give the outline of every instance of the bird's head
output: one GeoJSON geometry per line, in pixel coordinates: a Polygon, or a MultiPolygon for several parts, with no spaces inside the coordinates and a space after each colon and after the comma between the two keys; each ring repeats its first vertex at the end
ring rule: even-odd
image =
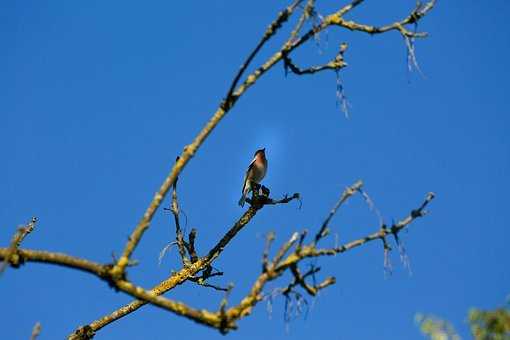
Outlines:
{"type": "Polygon", "coordinates": [[[257,150],[254,155],[255,156],[259,155],[264,156],[265,156],[265,148],[264,148],[257,150]]]}

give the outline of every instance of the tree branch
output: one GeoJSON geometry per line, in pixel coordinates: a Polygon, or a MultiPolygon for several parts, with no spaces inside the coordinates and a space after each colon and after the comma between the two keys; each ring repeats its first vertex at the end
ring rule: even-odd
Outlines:
{"type": "Polygon", "coordinates": [[[296,8],[303,0],[297,0],[292,4],[279,13],[277,17],[269,26],[265,32],[262,38],[255,48],[248,56],[245,62],[241,65],[240,69],[234,78],[229,89],[226,97],[224,103],[230,107],[233,103],[233,94],[238,84],[240,79],[249,65],[257,54],[270,38],[276,34],[276,33],[281,27],[289,18],[292,14],[296,8]]]}
{"type": "MultiPolygon", "coordinates": [[[[182,303],[158,296],[169,288],[185,281],[207,266],[217,257],[228,243],[251,219],[263,205],[257,205],[250,207],[229,231],[205,257],[199,259],[194,263],[172,276],[166,287],[159,286],[149,291],[135,285],[128,281],[116,279],[110,276],[108,265],[103,265],[81,259],[76,258],[63,254],[21,249],[16,252],[22,261],[45,262],[80,269],[94,274],[106,280],[110,280],[115,287],[127,293],[140,299],[118,311],[110,318],[103,318],[97,323],[80,328],[69,338],[78,339],[85,334],[93,334],[99,325],[103,326],[108,323],[138,308],[148,302],[205,325],[218,329],[223,332],[236,328],[235,321],[248,315],[253,307],[263,298],[262,290],[266,283],[274,280],[282,275],[285,270],[290,269],[294,275],[295,281],[305,289],[309,294],[314,295],[317,291],[334,283],[334,278],[328,278],[322,283],[314,287],[310,286],[304,282],[304,277],[297,268],[297,263],[306,258],[317,257],[341,253],[377,239],[382,239],[389,234],[397,234],[416,219],[425,215],[425,208],[435,196],[430,192],[419,208],[413,210],[407,217],[388,228],[382,228],[377,232],[335,248],[317,249],[314,241],[287,256],[284,260],[280,260],[299,239],[299,234],[295,233],[281,248],[266,271],[261,274],[254,284],[250,293],[242,300],[240,304],[227,310],[223,313],[194,309],[182,303]]],[[[5,259],[9,252],[9,248],[0,248],[0,259],[5,259]]],[[[341,197],[348,197],[353,194],[347,189],[341,197]]],[[[334,207],[328,218],[336,211],[334,207]]]]}
{"type": "MultiPolygon", "coordinates": [[[[363,31],[373,34],[386,32],[392,30],[399,30],[405,37],[422,37],[426,34],[411,32],[405,29],[404,25],[415,23],[428,13],[434,6],[436,0],[432,0],[424,6],[419,6],[406,18],[398,22],[378,28],[373,26],[358,24],[352,21],[345,21],[342,16],[347,10],[345,6],[337,12],[327,17],[319,26],[314,28],[291,44],[286,44],[256,70],[249,75],[244,82],[233,91],[248,65],[260,49],[288,17],[300,1],[295,2],[282,13],[278,15],[274,29],[271,25],[264,35],[267,39],[263,38],[245,62],[236,76],[229,90],[227,97],[220,106],[191,144],[187,145],[176,163],[156,194],[140,221],[130,236],[121,256],[112,270],[111,276],[121,279],[125,276],[125,269],[129,262],[130,257],[150,223],[157,209],[180,173],[215,127],[234,105],[238,98],[266,72],[282,59],[284,54],[288,54],[293,50],[309,39],[315,34],[325,29],[331,25],[335,25],[354,30],[363,31]]],[[[353,1],[350,8],[355,7],[361,1],[353,1]]]]}
{"type": "Polygon", "coordinates": [[[196,230],[192,230],[186,243],[180,225],[176,188],[178,176],[206,139],[242,95],[264,74],[282,59],[295,74],[310,74],[328,69],[338,70],[346,65],[343,59],[343,47],[333,61],[324,65],[301,69],[293,63],[288,55],[318,33],[331,26],[338,26],[352,30],[375,34],[397,30],[406,38],[424,37],[426,33],[411,32],[405,26],[416,23],[434,7],[435,0],[416,7],[408,17],[388,25],[378,27],[345,20],[343,16],[364,1],[355,0],[327,17],[318,25],[298,38],[303,25],[314,9],[314,0],[308,0],[303,13],[286,43],[239,85],[244,73],[260,50],[290,17],[302,0],[297,0],[277,16],[253,51],[249,55],[234,78],[225,98],[212,116],[192,142],[186,146],[153,198],[125,244],[122,254],[113,264],[101,264],[60,253],[18,248],[25,235],[31,232],[35,224],[34,220],[15,234],[9,248],[0,248],[1,272],[7,264],[17,267],[25,262],[43,262],[85,271],[108,281],[110,285],[138,299],[106,316],[78,329],[70,338],[77,339],[90,339],[97,330],[149,303],[156,305],[177,314],[225,332],[236,327],[236,321],[249,314],[251,310],[262,297],[262,290],[265,284],[281,276],[288,268],[293,273],[295,285],[299,285],[311,295],[334,282],[334,278],[328,278],[320,284],[311,286],[305,281],[305,277],[316,274],[314,269],[302,275],[298,267],[300,261],[307,258],[338,254],[376,239],[384,239],[387,234],[395,235],[417,218],[425,214],[425,207],[433,198],[432,193],[419,209],[413,210],[410,216],[395,224],[389,229],[385,228],[362,239],[334,248],[316,249],[316,243],[327,234],[328,223],[342,203],[355,192],[345,192],[333,209],[310,244],[304,245],[305,233],[296,233],[279,250],[271,262],[268,257],[269,246],[263,256],[263,272],[255,282],[250,292],[238,305],[226,310],[226,299],[218,312],[194,309],[182,303],[158,296],[187,280],[211,287],[219,288],[204,282],[206,278],[220,274],[212,272],[212,262],[217,259],[228,244],[251,220],[264,205],[284,204],[300,197],[297,193],[279,200],[269,198],[269,192],[260,194],[256,191],[248,202],[252,205],[204,257],[198,256],[195,247],[196,230]],[[131,258],[143,235],[149,227],[153,217],[172,186],[173,190],[171,209],[175,218],[177,244],[184,267],[150,290],[137,286],[126,279],[126,267],[132,262],[131,258]]]}
{"type": "MultiPolygon", "coordinates": [[[[208,254],[175,273],[169,278],[163,281],[146,293],[152,295],[160,295],[183,283],[211,265],[213,261],[217,258],[228,244],[251,220],[264,205],[267,200],[272,200],[263,195],[253,199],[257,200],[239,219],[208,253],[208,254]]],[[[175,305],[155,299],[145,300],[142,295],[140,300],[136,300],[99,319],[92,322],[88,325],[78,328],[74,333],[70,335],[70,339],[81,339],[76,335],[85,333],[92,334],[110,323],[123,317],[135,311],[149,302],[154,303],[161,307],[167,308],[177,307],[175,305]]],[[[186,316],[197,314],[193,312],[186,316]]],[[[211,320],[209,320],[209,325],[211,326],[211,320]]]]}
{"type": "Polygon", "coordinates": [[[343,68],[347,66],[347,64],[343,58],[343,53],[345,50],[346,45],[342,44],[340,49],[335,58],[329,62],[323,65],[315,66],[303,69],[295,65],[287,54],[283,55],[284,64],[285,70],[290,69],[294,73],[298,75],[314,74],[315,73],[326,70],[332,70],[336,72],[343,68]]]}
{"type": "Polygon", "coordinates": [[[11,241],[10,245],[5,252],[3,259],[3,261],[0,265],[0,275],[1,275],[9,263],[14,267],[19,266],[20,261],[19,256],[17,253],[19,247],[21,243],[28,234],[32,232],[34,228],[37,221],[37,217],[33,217],[29,223],[25,226],[18,228],[17,232],[14,235],[11,241]]]}
{"type": "Polygon", "coordinates": [[[363,186],[363,181],[359,180],[349,187],[347,187],[341,196],[339,200],[332,209],[321,226],[321,227],[315,236],[314,243],[316,243],[322,238],[327,235],[327,228],[329,223],[340,207],[340,206],[363,186]]]}
{"type": "MultiPolygon", "coordinates": [[[[189,265],[190,261],[187,256],[186,252],[188,245],[184,239],[182,230],[180,224],[180,211],[177,194],[177,190],[178,178],[176,178],[173,186],[171,203],[170,208],[166,208],[164,209],[169,210],[173,213],[174,218],[176,233],[176,238],[175,238],[179,253],[183,266],[189,265]]],[[[179,157],[176,157],[176,163],[179,159],[179,157]]]]}
{"type": "Polygon", "coordinates": [[[109,277],[108,273],[112,266],[101,264],[62,253],[44,251],[42,250],[18,249],[15,254],[10,256],[9,248],[0,248],[0,260],[4,260],[9,259],[9,263],[12,267],[17,268],[21,265],[27,262],[37,262],[57,265],[69,268],[76,269],[93,274],[103,279],[107,279],[109,277]]]}
{"type": "MultiPolygon", "coordinates": [[[[296,266],[302,259],[319,257],[329,255],[335,255],[352,249],[374,240],[380,239],[389,234],[400,232],[416,219],[425,215],[425,208],[434,197],[434,193],[429,193],[423,203],[418,209],[412,210],[411,214],[399,222],[395,224],[389,229],[383,228],[377,232],[339,247],[328,249],[317,249],[313,241],[308,245],[302,247],[301,249],[290,254],[276,265],[267,266],[272,269],[262,273],[256,280],[247,296],[243,298],[239,304],[227,310],[226,313],[227,321],[231,324],[235,324],[235,321],[244,317],[250,314],[254,306],[263,299],[262,291],[267,283],[280,277],[286,270],[296,266]]],[[[329,277],[310,291],[315,292],[334,283],[336,279],[329,277]]],[[[302,277],[294,275],[295,281],[291,285],[290,289],[304,281],[302,277]]],[[[222,329],[223,333],[229,329],[222,329]]]]}
{"type": "MultiPolygon", "coordinates": [[[[429,12],[434,7],[436,0],[432,0],[423,5],[419,2],[413,11],[405,18],[399,21],[378,27],[371,25],[361,24],[354,21],[349,21],[344,19],[342,10],[328,17],[327,22],[332,25],[335,25],[346,28],[352,31],[358,31],[373,34],[379,34],[394,30],[399,31],[404,37],[411,37],[422,38],[427,36],[427,33],[423,32],[416,32],[410,31],[405,28],[406,25],[413,24],[417,22],[429,12]]],[[[358,3],[363,1],[357,1],[358,3]]]]}

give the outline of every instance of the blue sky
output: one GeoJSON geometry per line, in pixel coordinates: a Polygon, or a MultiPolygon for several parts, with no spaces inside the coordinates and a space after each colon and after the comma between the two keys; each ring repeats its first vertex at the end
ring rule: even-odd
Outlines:
{"type": "MultiPolygon", "coordinates": [[[[502,304],[510,291],[507,200],[510,151],[507,85],[510,31],[506,22],[509,3],[497,0],[488,5],[480,1],[440,2],[418,28],[430,32],[430,38],[417,42],[417,57],[425,76],[407,72],[404,42],[396,32],[377,37],[334,29],[322,36],[320,48],[309,42],[294,57],[301,65],[322,64],[334,55],[341,41],[350,43],[345,57],[350,66],[341,73],[352,112],[348,120],[335,104],[335,75],[328,72],[311,76],[286,76],[278,65],[246,93],[188,165],[180,179],[180,202],[187,216],[187,229],[198,228],[198,251],[204,253],[243,212],[237,204],[244,171],[255,149],[266,146],[270,169],[264,183],[277,196],[300,191],[304,201],[300,211],[295,204],[265,208],[228,248],[214,266],[227,273],[213,283],[235,284],[230,301],[237,304],[259,272],[264,234],[274,229],[279,244],[297,230],[317,228],[345,186],[360,178],[388,224],[418,207],[428,190],[438,194],[427,217],[416,222],[402,235],[411,260],[412,276],[400,263],[397,252],[392,252],[394,275],[384,278],[382,245],[376,242],[337,257],[318,260],[323,269],[319,277],[335,275],[338,283],[322,292],[307,315],[284,326],[282,300],[276,301],[271,318],[261,303],[251,316],[239,322],[240,329],[226,336],[232,339],[421,339],[413,320],[416,312],[432,313],[452,321],[463,337],[467,337],[466,317],[469,307],[491,308],[502,304]]],[[[218,105],[239,66],[286,1],[255,3],[243,1],[131,2],[4,1],[0,6],[0,40],[4,49],[0,56],[0,199],[1,243],[7,245],[16,227],[36,215],[40,222],[22,246],[63,252],[101,262],[111,261],[111,252],[120,253],[129,234],[185,144],[189,143],[218,105]]],[[[42,323],[41,339],[56,339],[132,300],[124,294],[114,292],[105,283],[87,274],[40,264],[28,264],[19,270],[8,270],[0,279],[0,296],[4,310],[0,338],[27,339],[36,320],[42,323]]],[[[96,339],[224,338],[219,333],[153,307],[146,307],[99,332],[96,339]]],[[[158,253],[174,234],[170,216],[160,210],[134,255],[142,264],[129,270],[129,278],[146,287],[156,284],[180,263],[172,251],[158,267],[158,253]]],[[[331,222],[341,241],[359,238],[377,229],[377,219],[360,197],[354,197],[331,222]]],[[[413,0],[397,0],[390,5],[369,1],[352,13],[352,19],[379,24],[402,17],[415,5],[413,0]]],[[[196,307],[216,309],[223,295],[187,284],[167,295],[196,307]]],[[[279,47],[289,30],[284,30],[256,58],[254,68],[279,47]]],[[[320,13],[326,14],[338,5],[318,3],[320,13]]]]}

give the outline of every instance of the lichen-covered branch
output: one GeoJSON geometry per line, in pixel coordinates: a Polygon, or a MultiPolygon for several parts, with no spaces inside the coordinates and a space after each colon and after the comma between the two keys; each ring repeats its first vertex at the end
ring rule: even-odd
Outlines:
{"type": "MultiPolygon", "coordinates": [[[[272,202],[273,200],[264,195],[259,196],[255,195],[251,200],[255,199],[252,205],[227,232],[209,252],[203,257],[199,257],[196,261],[176,272],[172,276],[158,284],[146,293],[151,295],[158,296],[191,279],[195,278],[198,273],[208,268],[212,263],[221,253],[228,244],[252,219],[256,214],[265,204],[264,202],[272,202]]],[[[84,334],[93,334],[100,329],[114,321],[119,319],[135,311],[149,302],[154,302],[159,303],[163,300],[148,300],[143,298],[136,300],[99,319],[92,322],[88,325],[78,328],[74,333],[70,335],[69,339],[86,339],[86,337],[79,338],[84,334]]],[[[163,303],[163,305],[159,304],[159,306],[165,308],[170,307],[181,306],[168,303],[163,303]]],[[[279,203],[288,203],[293,199],[288,199],[279,203]]],[[[294,195],[296,199],[300,195],[294,195]]]]}
{"type": "MultiPolygon", "coordinates": [[[[225,247],[250,220],[263,205],[257,204],[252,205],[216,245],[209,251],[208,255],[185,267],[163,283],[148,291],[125,280],[120,280],[110,276],[109,265],[104,265],[73,257],[65,254],[23,249],[17,249],[17,262],[11,264],[15,266],[28,261],[50,263],[78,269],[94,274],[108,281],[118,289],[140,299],[122,308],[111,315],[79,329],[69,337],[73,339],[81,339],[89,337],[98,329],[111,322],[135,310],[148,302],[205,325],[218,329],[223,332],[236,328],[236,320],[249,315],[253,307],[263,299],[262,291],[266,283],[277,279],[289,268],[296,281],[290,286],[300,285],[311,295],[315,295],[318,291],[334,283],[336,279],[332,277],[326,278],[320,285],[311,286],[305,282],[306,277],[317,272],[312,271],[303,275],[299,272],[298,265],[303,259],[338,254],[391,234],[397,234],[416,219],[425,215],[425,209],[434,197],[434,193],[429,193],[419,208],[413,210],[407,217],[388,228],[384,226],[379,231],[362,238],[334,248],[317,248],[315,240],[311,241],[309,245],[301,245],[304,239],[295,232],[290,239],[282,245],[274,258],[255,282],[249,294],[236,306],[230,308],[221,313],[195,309],[183,303],[164,298],[159,295],[190,278],[211,264],[219,255],[225,247]],[[285,257],[289,250],[298,243],[293,252],[285,257]]],[[[361,182],[357,182],[343,193],[339,201],[325,221],[329,221],[339,205],[352,195],[352,191],[361,186],[361,182]]],[[[0,259],[13,258],[10,254],[10,248],[0,248],[0,259]]]]}
{"type": "MultiPolygon", "coordinates": [[[[311,240],[310,244],[300,247],[283,259],[275,258],[278,262],[273,262],[268,265],[266,270],[256,279],[250,291],[245,298],[243,298],[239,304],[231,308],[226,311],[227,324],[235,324],[235,321],[240,319],[250,314],[254,306],[264,298],[263,289],[268,282],[273,281],[280,277],[285,271],[289,269],[293,272],[294,280],[290,285],[280,291],[284,292],[288,291],[299,285],[304,286],[304,288],[310,295],[314,295],[321,289],[335,283],[335,279],[331,277],[326,278],[323,282],[315,286],[311,286],[305,282],[306,277],[300,273],[297,266],[303,259],[339,254],[355,248],[374,240],[381,239],[390,234],[397,234],[416,219],[425,215],[425,208],[434,197],[434,193],[429,193],[420,207],[411,211],[409,215],[389,228],[383,228],[379,231],[362,238],[347,243],[339,247],[329,248],[317,248],[315,242],[311,240]]],[[[295,236],[281,247],[286,248],[287,244],[291,243],[295,236]]],[[[305,275],[307,276],[313,275],[316,271],[312,270],[305,275]]],[[[229,331],[226,328],[221,331],[229,331]]]]}
{"type": "Polygon", "coordinates": [[[403,19],[383,26],[376,26],[358,23],[354,21],[344,19],[343,16],[345,14],[343,10],[341,10],[327,18],[326,21],[331,25],[336,25],[354,31],[358,31],[373,34],[379,34],[391,31],[399,31],[403,36],[410,37],[415,37],[422,38],[427,36],[427,32],[414,32],[407,29],[405,26],[416,23],[430,11],[434,7],[436,0],[432,0],[424,4],[418,3],[414,10],[409,15],[403,19]]]}
{"type": "Polygon", "coordinates": [[[12,267],[17,268],[28,262],[35,262],[52,264],[79,270],[90,273],[105,279],[108,277],[109,266],[101,264],[95,262],[72,256],[63,253],[51,252],[42,250],[22,249],[18,249],[14,254],[10,254],[9,248],[0,248],[0,260],[4,260],[8,259],[9,263],[12,267]]]}

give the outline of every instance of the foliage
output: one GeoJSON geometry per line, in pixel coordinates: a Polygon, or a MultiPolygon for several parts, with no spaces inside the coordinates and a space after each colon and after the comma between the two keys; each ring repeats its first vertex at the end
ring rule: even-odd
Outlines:
{"type": "MultiPolygon", "coordinates": [[[[477,340],[510,340],[510,303],[505,307],[497,308],[493,310],[484,310],[473,308],[469,311],[468,317],[468,321],[473,338],[477,340]]],[[[423,334],[433,340],[459,340],[462,338],[457,333],[451,323],[447,321],[432,315],[427,316],[422,314],[417,314],[415,320],[423,334]]]]}
{"type": "Polygon", "coordinates": [[[506,340],[510,339],[510,304],[505,307],[498,308],[494,310],[486,311],[474,308],[469,311],[469,321],[472,335],[478,340],[506,340]]]}
{"type": "Polygon", "coordinates": [[[435,316],[426,316],[422,314],[417,314],[415,317],[415,321],[419,326],[422,333],[427,336],[432,340],[459,340],[461,339],[450,322],[446,321],[435,316]]]}

